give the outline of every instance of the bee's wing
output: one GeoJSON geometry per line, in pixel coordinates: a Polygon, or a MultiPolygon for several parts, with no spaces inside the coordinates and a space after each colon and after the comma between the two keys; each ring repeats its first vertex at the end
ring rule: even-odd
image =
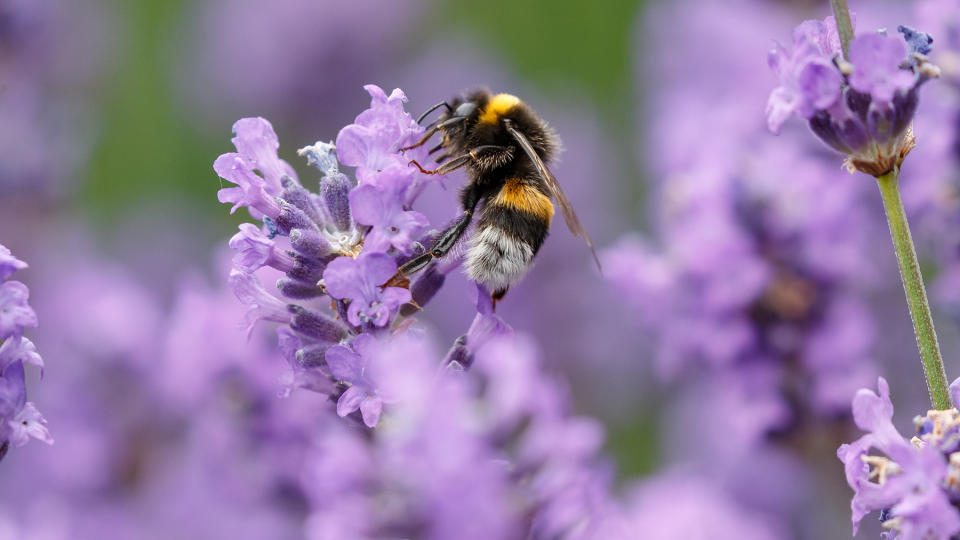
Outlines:
{"type": "Polygon", "coordinates": [[[579,220],[569,200],[564,193],[555,177],[546,166],[529,141],[524,135],[508,124],[506,128],[525,152],[550,189],[560,208],[569,229],[574,235],[583,237],[593,256],[598,268],[602,271],[601,264],[590,239],[579,220]]]}

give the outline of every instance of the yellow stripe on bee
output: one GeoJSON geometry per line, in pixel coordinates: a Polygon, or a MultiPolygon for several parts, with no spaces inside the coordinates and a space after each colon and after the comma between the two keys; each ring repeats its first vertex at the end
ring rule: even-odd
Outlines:
{"type": "Polygon", "coordinates": [[[500,117],[520,102],[520,99],[513,95],[502,93],[491,97],[479,117],[479,122],[487,124],[496,124],[500,117]]]}
{"type": "Polygon", "coordinates": [[[516,179],[508,179],[504,186],[491,202],[496,205],[505,206],[534,215],[550,223],[554,212],[554,207],[549,198],[533,186],[516,179]]]}

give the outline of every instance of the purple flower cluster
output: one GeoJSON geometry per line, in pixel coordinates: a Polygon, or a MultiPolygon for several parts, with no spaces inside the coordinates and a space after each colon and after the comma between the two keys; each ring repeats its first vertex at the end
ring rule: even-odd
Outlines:
{"type": "Polygon", "coordinates": [[[716,481],[738,503],[790,523],[802,523],[810,537],[824,537],[828,526],[815,493],[828,487],[811,483],[807,467],[810,433],[822,433],[846,417],[851,394],[877,376],[878,317],[869,302],[877,284],[873,239],[884,236],[864,197],[868,185],[843,181],[845,174],[826,152],[811,152],[809,136],[787,128],[779,141],[770,137],[764,117],[755,107],[770,91],[755,75],[757,67],[751,52],[767,47],[768,39],[746,28],[790,28],[790,14],[774,3],[748,0],[730,0],[718,3],[679,2],[654,8],[639,50],[648,50],[677,33],[692,37],[667,56],[644,59],[640,80],[657,80],[650,93],[653,106],[639,119],[647,134],[639,151],[653,181],[647,195],[653,221],[648,232],[630,234],[604,252],[604,274],[653,343],[655,372],[661,382],[669,382],[672,411],[663,429],[670,457],[716,481]]]}
{"type": "Polygon", "coordinates": [[[36,335],[47,353],[61,359],[55,374],[33,389],[32,397],[43,404],[43,413],[57,428],[57,444],[43,452],[10,452],[4,473],[4,489],[0,494],[0,538],[87,538],[145,540],[160,538],[298,538],[305,517],[304,494],[298,487],[300,468],[315,429],[313,413],[327,405],[327,399],[307,391],[279,400],[282,385],[276,368],[284,362],[270,332],[257,332],[247,341],[239,324],[245,309],[223,283],[213,288],[197,274],[180,276],[169,310],[141,275],[86,248],[47,250],[33,260],[36,295],[30,300],[41,313],[48,313],[36,335]],[[64,305],[84,305],[82,318],[64,305]],[[59,268],[71,268],[71,279],[63,280],[59,268]]]}
{"type": "Polygon", "coordinates": [[[534,345],[527,339],[511,337],[510,328],[489,311],[489,299],[488,304],[476,318],[470,330],[447,355],[445,362],[421,335],[406,333],[371,351],[367,343],[360,348],[382,382],[381,393],[390,403],[389,419],[369,434],[342,422],[326,423],[310,454],[303,480],[313,508],[305,529],[310,539],[405,537],[428,538],[590,538],[615,508],[608,494],[610,477],[595,457],[602,440],[602,431],[593,420],[569,416],[567,396],[560,386],[542,374],[534,345]]]}
{"type": "MultiPolygon", "coordinates": [[[[858,427],[868,433],[851,443],[840,446],[836,454],[844,464],[847,482],[855,492],[851,504],[854,535],[864,516],[873,511],[880,511],[884,528],[890,531],[887,537],[903,540],[948,539],[960,532],[960,513],[954,504],[960,500],[960,413],[956,409],[928,411],[926,417],[915,417],[916,434],[910,441],[900,435],[892,423],[894,410],[886,380],[881,377],[878,381],[879,394],[867,389],[860,389],[853,400],[854,419],[858,427]]],[[[954,403],[960,396],[960,379],[950,386],[954,403]]]]}
{"type": "Polygon", "coordinates": [[[378,86],[365,86],[372,99],[370,108],[362,112],[354,123],[342,129],[335,145],[320,142],[299,151],[324,174],[315,193],[302,186],[292,168],[277,157],[278,140],[270,124],[262,118],[244,118],[234,125],[236,152],[221,155],[213,166],[219,175],[237,186],[220,189],[219,200],[234,204],[232,211],[244,205],[261,225],[245,223],[229,243],[237,253],[229,280],[241,301],[249,305],[248,326],[261,319],[285,324],[278,330],[280,342],[296,374],[292,385],[336,396],[341,417],[357,412],[370,428],[377,424],[384,400],[376,367],[370,364],[380,341],[393,332],[401,306],[422,307],[442,285],[445,276],[459,261],[429,266],[409,287],[385,286],[405,260],[422,252],[429,239],[428,220],[410,207],[431,179],[408,165],[411,159],[430,162],[423,148],[401,153],[399,149],[415,141],[424,130],[403,110],[404,94],[398,89],[387,95],[378,86]],[[254,273],[267,266],[284,274],[277,282],[281,298],[266,291],[254,273]],[[340,164],[356,167],[357,186],[338,169],[340,164]]]}
{"type": "Polygon", "coordinates": [[[690,111],[702,121],[711,121],[740,134],[740,140],[661,167],[664,180],[655,196],[656,236],[629,235],[604,253],[605,276],[637,313],[640,325],[652,335],[656,346],[655,364],[662,381],[674,381],[707,372],[719,377],[732,376],[743,381],[766,380],[769,384],[732,385],[748,389],[752,397],[744,401],[772,404],[774,412],[752,426],[757,434],[785,428],[801,418],[832,418],[845,409],[850,395],[876,374],[872,352],[875,340],[874,321],[863,294],[873,270],[868,263],[872,223],[861,201],[862,185],[837,181],[840,172],[827,161],[808,157],[799,138],[792,147],[767,140],[760,125],[751,130],[700,111],[690,111]]]}
{"type": "Polygon", "coordinates": [[[808,20],[796,27],[793,33],[793,49],[789,50],[780,44],[769,54],[769,65],[779,78],[780,85],[770,93],[766,111],[769,129],[777,134],[788,117],[795,113],[807,120],[814,133],[826,144],[849,157],[849,167],[876,176],[884,174],[900,164],[915,145],[911,125],[917,107],[919,87],[929,79],[939,76],[940,69],[929,62],[926,55],[931,51],[932,37],[900,25],[898,36],[888,36],[885,31],[857,36],[850,42],[848,59],[841,56],[839,36],[832,16],[822,21],[808,20]]]}
{"type": "Polygon", "coordinates": [[[25,328],[35,328],[38,324],[36,313],[28,303],[30,292],[24,283],[7,279],[18,270],[26,268],[27,264],[13,256],[9,249],[0,244],[0,461],[10,448],[24,446],[32,437],[52,445],[53,440],[45,425],[46,421],[32,402],[27,402],[24,363],[32,364],[42,369],[43,362],[34,344],[22,334],[25,328]]]}

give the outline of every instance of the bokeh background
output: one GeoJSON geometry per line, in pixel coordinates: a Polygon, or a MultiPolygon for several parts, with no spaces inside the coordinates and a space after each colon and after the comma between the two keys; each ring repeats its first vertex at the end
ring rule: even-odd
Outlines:
{"type": "MultiPolygon", "coordinates": [[[[679,468],[716,492],[715,505],[742,504],[780,538],[841,538],[849,535],[849,495],[834,448],[856,436],[844,410],[854,390],[884,374],[892,381],[898,426],[910,433],[912,414],[924,412],[925,391],[879,203],[867,178],[846,175],[835,156],[807,140],[803,125],[777,139],[763,130],[765,96],[777,83],[764,58],[774,38],[786,42],[795,23],[829,14],[828,2],[773,0],[530,2],[255,0],[0,0],[0,241],[32,266],[17,277],[28,284],[42,325],[30,335],[47,359],[45,377],[30,373],[29,396],[46,416],[57,444],[13,449],[0,466],[0,538],[298,538],[304,511],[293,455],[304,452],[317,396],[278,397],[285,368],[267,332],[243,343],[242,309],[226,288],[227,240],[247,216],[231,215],[215,196],[222,183],[211,168],[215,157],[230,150],[231,123],[245,115],[269,118],[281,140],[280,155],[309,177],[296,148],[331,139],[370,102],[362,84],[404,88],[411,113],[479,85],[520,95],[557,129],[567,146],[555,171],[613,272],[598,276],[582,243],[557,226],[525,281],[510,292],[498,313],[541,343],[548,365],[569,384],[577,413],[598,418],[606,425],[606,451],[623,487],[679,468]],[[820,359],[797,361],[794,352],[778,357],[791,369],[746,377],[716,349],[741,330],[712,324],[735,319],[820,359]],[[752,311],[729,315],[730,304],[753,311],[776,291],[823,310],[811,317],[777,313],[773,331],[752,311]],[[842,380],[823,390],[808,377],[790,377],[842,363],[842,380]],[[769,258],[758,242],[761,236],[783,251],[769,258]],[[744,201],[763,206],[746,226],[744,201]],[[711,291],[724,296],[723,310],[703,300],[711,291]],[[765,387],[781,401],[774,405],[754,395],[765,387]],[[681,357],[708,359],[691,371],[681,357]],[[704,350],[676,345],[680,333],[704,350]],[[637,253],[622,247],[625,235],[640,246],[637,253]],[[771,241],[750,227],[776,230],[771,241]],[[737,387],[735,397],[709,393],[737,387]],[[716,218],[691,224],[690,215],[716,218]]],[[[920,159],[905,170],[907,196],[931,281],[950,375],[960,375],[951,270],[955,255],[956,107],[950,80],[924,95],[918,126],[920,159]]],[[[466,281],[460,277],[442,291],[421,318],[449,343],[470,325],[466,281]]],[[[924,23],[923,4],[851,1],[862,28],[924,23]]],[[[459,172],[422,198],[422,211],[436,224],[455,214],[459,172]]],[[[879,525],[870,522],[859,537],[876,538],[879,525]]]]}

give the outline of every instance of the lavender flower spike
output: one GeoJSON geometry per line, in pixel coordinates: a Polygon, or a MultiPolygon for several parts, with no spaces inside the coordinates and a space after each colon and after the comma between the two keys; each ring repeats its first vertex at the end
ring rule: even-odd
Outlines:
{"type": "Polygon", "coordinates": [[[42,368],[43,362],[34,344],[22,335],[24,330],[38,325],[37,315],[28,303],[29,291],[26,285],[18,281],[2,281],[27,265],[12,255],[9,249],[0,244],[0,461],[11,447],[24,446],[32,437],[52,445],[53,439],[45,426],[46,421],[31,401],[27,401],[24,367],[24,363],[30,363],[42,368]]]}
{"type": "Polygon", "coordinates": [[[918,102],[918,89],[925,81],[939,76],[940,70],[926,59],[932,40],[929,35],[901,26],[900,35],[889,36],[885,33],[864,34],[853,39],[850,44],[849,62],[840,57],[835,21],[830,17],[823,21],[805,21],[794,30],[792,52],[779,44],[769,53],[768,63],[780,80],[780,85],[770,93],[766,111],[769,129],[776,134],[790,115],[795,113],[807,120],[814,133],[825,143],[848,157],[848,168],[880,177],[899,165],[915,144],[911,126],[918,102]]]}
{"type": "MultiPolygon", "coordinates": [[[[410,257],[423,253],[422,239],[430,237],[428,218],[411,208],[428,179],[407,164],[411,158],[431,162],[426,149],[399,151],[421,136],[424,131],[402,107],[407,97],[398,89],[388,95],[377,86],[367,85],[372,105],[341,131],[336,144],[320,141],[297,152],[322,174],[316,192],[302,185],[291,167],[277,157],[279,141],[270,124],[262,118],[243,118],[234,125],[236,151],[221,155],[213,166],[221,176],[237,185],[220,190],[219,199],[234,203],[234,209],[246,205],[257,223],[244,223],[228,244],[236,251],[229,280],[236,296],[249,307],[246,320],[249,331],[260,319],[277,323],[280,348],[293,372],[288,379],[290,389],[303,388],[330,395],[342,416],[359,416],[370,427],[376,426],[383,404],[379,387],[371,381],[369,346],[397,329],[402,304],[415,311],[408,283],[384,286],[410,257]],[[355,179],[340,170],[344,166],[356,166],[355,179]],[[276,283],[277,293],[269,292],[265,285],[267,277],[276,283]]],[[[438,271],[432,266],[423,276],[435,276],[438,271]]],[[[426,304],[430,295],[420,295],[419,304],[426,304]]]]}

